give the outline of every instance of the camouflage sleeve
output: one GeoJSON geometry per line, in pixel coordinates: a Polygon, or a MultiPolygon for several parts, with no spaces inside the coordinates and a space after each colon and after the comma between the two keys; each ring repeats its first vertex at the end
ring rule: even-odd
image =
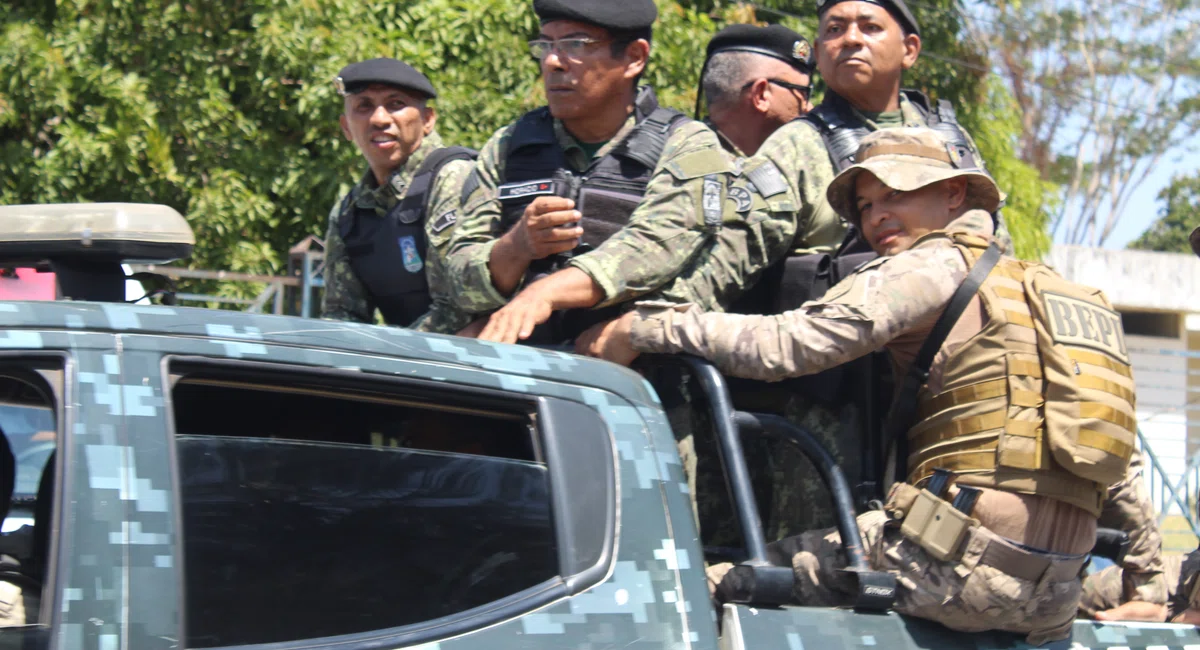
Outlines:
{"type": "Polygon", "coordinates": [[[785,257],[793,239],[796,202],[790,192],[773,196],[768,203],[742,176],[731,181],[724,222],[718,233],[704,244],[679,276],[660,290],[652,294],[651,299],[677,303],[691,303],[706,311],[725,311],[740,296],[757,282],[767,267],[785,257]]]}
{"type": "MultiPolygon", "coordinates": [[[[743,293],[757,282],[765,268],[780,261],[790,253],[829,251],[841,244],[846,227],[828,205],[823,192],[833,176],[824,143],[808,124],[792,123],[781,128],[771,135],[755,155],[745,161],[742,173],[732,186],[749,188],[753,206],[739,223],[727,223],[705,252],[674,282],[654,297],[676,303],[692,302],[707,310],[726,308],[743,293]],[[775,179],[782,180],[782,186],[771,183],[775,179]]],[[[731,197],[740,191],[731,188],[731,197]]]]}
{"type": "Polygon", "coordinates": [[[571,264],[586,273],[604,293],[604,298],[597,306],[602,307],[626,301],[649,292],[674,279],[720,227],[726,207],[725,195],[727,182],[733,171],[714,132],[700,122],[691,121],[679,126],[670,137],[641,202],[631,216],[627,225],[593,251],[572,259],[571,264]]]}
{"type": "Polygon", "coordinates": [[[967,266],[961,254],[946,242],[934,242],[890,257],[875,260],[831,289],[821,301],[812,301],[795,310],[772,316],[704,313],[693,306],[669,306],[661,303],[639,305],[639,317],[632,324],[633,347],[643,352],[688,353],[712,360],[722,371],[734,376],[770,381],[819,372],[879,349],[902,334],[929,329],[966,275],[967,266]]]}
{"type": "Polygon", "coordinates": [[[499,158],[502,144],[507,131],[506,127],[496,132],[486,143],[466,180],[459,215],[446,255],[446,266],[452,286],[451,292],[460,308],[471,313],[480,313],[499,308],[509,300],[499,293],[493,285],[488,263],[501,217],[501,207],[496,193],[501,173],[499,158]]]}
{"type": "Polygon", "coordinates": [[[471,322],[471,314],[459,308],[454,298],[453,288],[446,261],[446,257],[459,215],[461,192],[464,182],[473,169],[473,163],[465,160],[457,160],[446,164],[439,173],[431,190],[428,213],[425,218],[425,230],[428,243],[426,259],[426,276],[432,300],[431,309],[410,327],[420,331],[454,334],[471,322]]]}
{"type": "Polygon", "coordinates": [[[792,252],[831,252],[841,243],[846,231],[846,226],[828,204],[825,193],[835,174],[822,138],[808,122],[795,121],[781,128],[769,137],[757,155],[769,160],[782,172],[799,204],[794,215],[795,228],[792,252]]]}
{"type": "Polygon", "coordinates": [[[368,293],[351,267],[338,227],[342,203],[348,199],[344,198],[336,203],[329,215],[329,223],[325,243],[325,265],[324,276],[325,284],[322,301],[322,318],[327,319],[371,323],[375,309],[368,293]]]}
{"type": "Polygon", "coordinates": [[[1100,527],[1115,528],[1126,532],[1130,539],[1130,546],[1122,563],[1122,576],[1124,601],[1135,600],[1160,604],[1167,602],[1168,590],[1163,571],[1162,540],[1153,506],[1146,491],[1144,472],[1144,457],[1141,451],[1135,449],[1125,476],[1121,481],[1111,486],[1098,523],[1100,527]]]}

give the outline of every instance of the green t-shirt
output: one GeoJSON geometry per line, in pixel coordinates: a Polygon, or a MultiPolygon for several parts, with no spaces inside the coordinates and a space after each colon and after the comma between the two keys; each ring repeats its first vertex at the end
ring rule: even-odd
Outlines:
{"type": "Polygon", "coordinates": [[[589,143],[581,142],[577,140],[578,144],[589,160],[593,159],[598,151],[607,144],[609,140],[593,143],[589,143]]]}

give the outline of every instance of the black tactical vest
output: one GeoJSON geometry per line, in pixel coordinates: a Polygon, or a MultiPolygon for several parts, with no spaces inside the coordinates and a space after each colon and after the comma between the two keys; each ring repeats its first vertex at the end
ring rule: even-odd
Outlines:
{"type": "Polygon", "coordinates": [[[591,249],[597,246],[623,227],[641,200],[669,136],[677,126],[688,119],[681,112],[659,106],[652,88],[642,87],[635,105],[636,127],[606,155],[593,161],[585,171],[577,177],[568,171],[565,155],[555,136],[552,117],[547,107],[539,108],[521,117],[514,125],[504,153],[504,177],[498,190],[503,213],[501,227],[505,232],[518,222],[527,206],[539,195],[558,195],[573,199],[583,216],[580,224],[584,231],[581,246],[591,249]]]}
{"type": "MultiPolygon", "coordinates": [[[[409,326],[429,309],[432,303],[424,270],[427,248],[425,227],[430,191],[442,166],[453,160],[474,160],[478,153],[474,150],[460,147],[448,147],[431,152],[415,173],[405,196],[382,219],[372,210],[362,209],[352,204],[350,194],[343,202],[338,225],[352,269],[389,325],[409,326]]],[[[444,224],[434,224],[435,228],[452,226],[455,216],[451,215],[435,215],[446,219],[444,224]]]]}
{"type": "MultiPolygon", "coordinates": [[[[569,171],[565,155],[555,136],[553,118],[546,106],[520,117],[513,126],[504,153],[504,172],[497,192],[503,210],[498,236],[519,222],[526,207],[539,196],[554,195],[573,199],[582,215],[580,226],[584,229],[580,245],[571,252],[532,262],[526,283],[563,267],[569,258],[597,247],[627,224],[630,217],[641,201],[671,133],[689,118],[677,111],[659,106],[654,91],[648,87],[641,87],[635,105],[636,127],[604,156],[592,161],[588,168],[578,176],[569,171]]],[[[528,341],[532,343],[557,343],[574,338],[590,325],[616,316],[608,310],[571,310],[555,316],[528,341]]]]}

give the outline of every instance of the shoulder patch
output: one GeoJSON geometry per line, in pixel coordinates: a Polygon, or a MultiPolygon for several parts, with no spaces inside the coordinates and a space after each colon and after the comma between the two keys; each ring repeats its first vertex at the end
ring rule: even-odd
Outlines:
{"type": "Polygon", "coordinates": [[[554,195],[554,184],[553,179],[548,178],[536,180],[502,184],[497,188],[498,194],[497,198],[501,201],[519,199],[531,196],[548,195],[554,195]]]}
{"type": "Polygon", "coordinates": [[[457,210],[451,210],[436,218],[431,225],[431,229],[434,234],[439,233],[455,223],[457,220],[457,210]]]}
{"type": "Polygon", "coordinates": [[[786,192],[787,184],[782,174],[773,162],[768,161],[746,171],[746,176],[758,191],[761,196],[768,198],[786,192]]]}
{"type": "Polygon", "coordinates": [[[722,184],[718,175],[712,174],[704,176],[702,192],[702,208],[706,229],[713,230],[720,228],[722,218],[722,201],[721,196],[722,184]]]}
{"type": "Polygon", "coordinates": [[[402,262],[404,267],[408,272],[413,273],[421,271],[424,265],[417,248],[414,236],[408,235],[399,238],[398,242],[402,255],[402,262]]]}
{"type": "Polygon", "coordinates": [[[739,213],[749,212],[752,204],[752,198],[749,191],[742,187],[735,186],[730,188],[729,193],[729,198],[735,202],[735,211],[739,213]]]}

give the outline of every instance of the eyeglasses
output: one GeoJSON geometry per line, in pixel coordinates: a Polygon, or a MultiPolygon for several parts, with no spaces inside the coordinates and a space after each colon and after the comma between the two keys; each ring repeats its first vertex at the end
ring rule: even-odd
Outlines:
{"type": "Polygon", "coordinates": [[[533,40],[528,43],[530,54],[536,59],[541,60],[553,50],[558,52],[560,56],[564,56],[571,59],[577,60],[590,50],[591,46],[608,42],[612,39],[599,40],[586,37],[579,38],[568,38],[556,40],[547,40],[543,39],[533,40]]]}
{"type": "MultiPolygon", "coordinates": [[[[811,86],[804,86],[788,82],[773,78],[767,78],[766,81],[801,94],[806,101],[810,98],[811,90],[811,86]]],[[[741,90],[744,91],[752,86],[758,80],[753,80],[744,84],[741,90]]]]}

